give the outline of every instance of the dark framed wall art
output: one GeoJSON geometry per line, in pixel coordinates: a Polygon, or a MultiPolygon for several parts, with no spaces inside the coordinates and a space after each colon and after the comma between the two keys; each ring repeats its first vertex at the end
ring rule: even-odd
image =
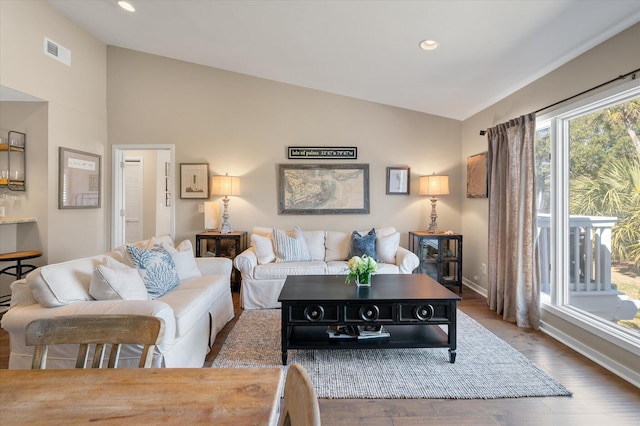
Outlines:
{"type": "Polygon", "coordinates": [[[409,195],[410,189],[410,167],[387,167],[386,180],[386,195],[409,195]]]}
{"type": "Polygon", "coordinates": [[[279,214],[295,214],[299,215],[314,214],[366,214],[370,213],[369,194],[369,164],[315,165],[289,164],[281,164],[278,171],[279,181],[279,214]]]}
{"type": "Polygon", "coordinates": [[[180,163],[180,199],[209,199],[209,176],[208,163],[180,163]]]}

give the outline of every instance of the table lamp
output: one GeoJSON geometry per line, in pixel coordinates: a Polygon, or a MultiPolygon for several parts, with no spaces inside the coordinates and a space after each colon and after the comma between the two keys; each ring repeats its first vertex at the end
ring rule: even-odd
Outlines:
{"type": "Polygon", "coordinates": [[[430,176],[421,176],[419,179],[419,195],[431,195],[431,203],[432,207],[431,214],[431,222],[427,233],[438,233],[436,206],[437,200],[436,195],[449,195],[449,187],[448,176],[436,176],[435,173],[430,176]]]}
{"type": "Polygon", "coordinates": [[[233,232],[232,228],[228,221],[229,217],[228,210],[229,198],[227,197],[231,195],[234,196],[239,195],[240,191],[239,177],[229,176],[227,172],[224,176],[218,175],[212,177],[211,192],[212,195],[224,195],[223,202],[224,206],[222,215],[223,221],[220,232],[224,234],[233,232]]]}

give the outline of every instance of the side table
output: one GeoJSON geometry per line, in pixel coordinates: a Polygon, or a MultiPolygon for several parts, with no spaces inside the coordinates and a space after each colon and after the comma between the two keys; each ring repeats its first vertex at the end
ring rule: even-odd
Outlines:
{"type": "MultiPolygon", "coordinates": [[[[241,231],[226,233],[222,233],[218,231],[208,231],[196,234],[196,244],[195,251],[196,257],[204,257],[208,256],[225,257],[232,260],[243,251],[247,249],[247,232],[241,231]]],[[[239,290],[241,281],[240,273],[234,266],[232,270],[231,283],[233,289],[239,290]]]]}
{"type": "Polygon", "coordinates": [[[415,273],[420,273],[427,274],[444,286],[457,286],[461,295],[462,291],[462,248],[463,236],[459,234],[447,234],[443,233],[435,234],[422,231],[411,231],[409,234],[409,249],[419,257],[420,263],[415,273]]]}

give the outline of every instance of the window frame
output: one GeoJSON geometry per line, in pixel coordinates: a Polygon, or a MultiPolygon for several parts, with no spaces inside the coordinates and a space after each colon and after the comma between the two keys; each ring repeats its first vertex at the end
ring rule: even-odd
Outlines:
{"type": "Polygon", "coordinates": [[[550,251],[551,270],[550,275],[550,295],[540,293],[541,310],[546,311],[615,345],[633,352],[640,352],[640,335],[609,323],[605,320],[587,312],[569,305],[569,268],[564,265],[569,265],[569,121],[578,117],[640,97],[640,80],[632,80],[589,97],[536,117],[536,131],[546,128],[550,128],[550,154],[550,224],[551,228],[550,251]]]}

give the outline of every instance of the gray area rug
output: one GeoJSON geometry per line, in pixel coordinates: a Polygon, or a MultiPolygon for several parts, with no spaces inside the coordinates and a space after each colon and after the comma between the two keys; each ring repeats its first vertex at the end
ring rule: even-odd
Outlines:
{"type": "MultiPolygon", "coordinates": [[[[299,363],[305,367],[313,381],[318,398],[423,398],[446,399],[484,399],[544,396],[570,396],[571,392],[532,363],[528,359],[467,315],[458,310],[458,337],[456,363],[450,364],[447,348],[424,349],[310,350],[289,350],[288,364],[299,363]]],[[[280,321],[280,309],[267,310],[245,310],[228,336],[219,354],[213,363],[212,368],[237,368],[278,367],[288,369],[281,362],[280,321]]]]}

